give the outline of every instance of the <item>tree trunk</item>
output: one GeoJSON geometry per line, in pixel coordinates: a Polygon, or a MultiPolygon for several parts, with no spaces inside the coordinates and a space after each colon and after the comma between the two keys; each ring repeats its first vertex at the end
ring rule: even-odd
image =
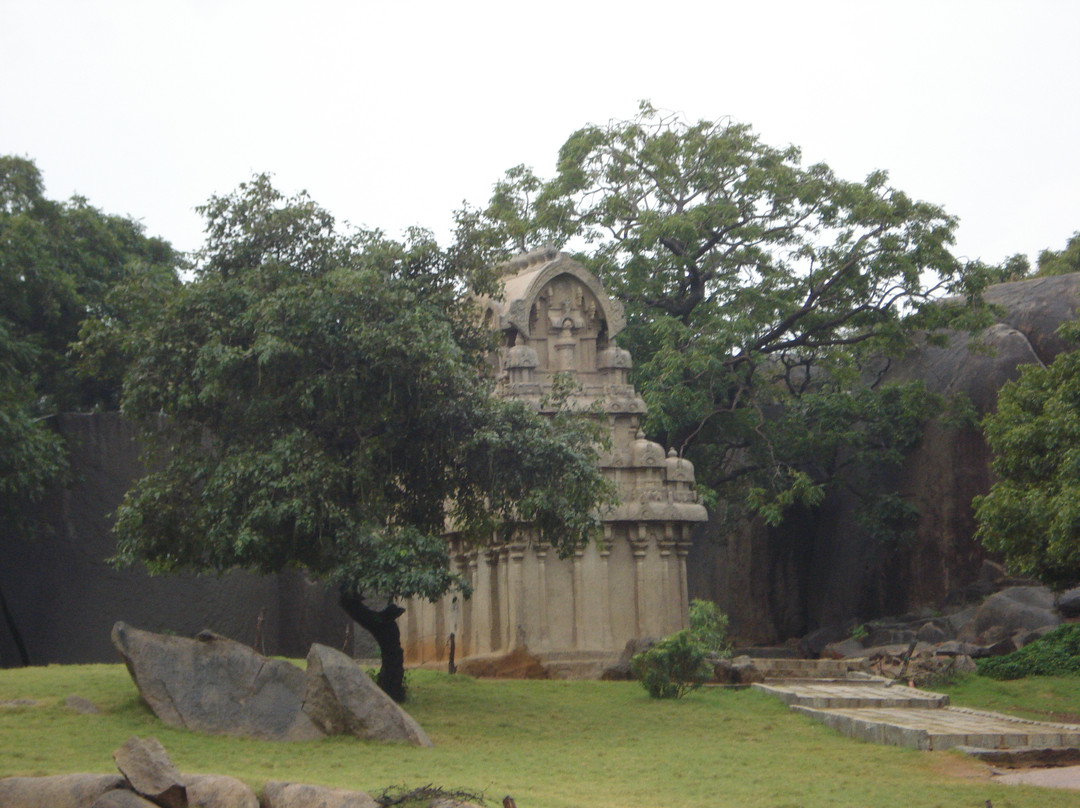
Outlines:
{"type": "Polygon", "coordinates": [[[383,610],[375,610],[365,605],[363,594],[348,592],[342,588],[339,595],[339,604],[350,617],[371,634],[379,645],[381,662],[377,685],[396,702],[403,703],[406,699],[406,691],[404,683],[404,658],[399,628],[395,620],[406,611],[391,600],[383,610]]]}
{"type": "Polygon", "coordinates": [[[31,664],[29,656],[21,635],[15,622],[2,591],[0,591],[0,608],[21,660],[22,666],[28,666],[31,664]]]}

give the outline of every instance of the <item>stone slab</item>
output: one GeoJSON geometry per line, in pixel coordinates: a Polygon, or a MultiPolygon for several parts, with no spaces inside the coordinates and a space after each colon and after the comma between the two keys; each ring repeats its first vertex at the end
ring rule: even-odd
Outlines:
{"type": "Polygon", "coordinates": [[[769,682],[753,684],[755,688],[776,696],[790,706],[797,705],[816,709],[873,708],[938,709],[949,706],[948,696],[903,686],[889,686],[882,680],[876,681],[796,682],[769,682]]]}
{"type": "Polygon", "coordinates": [[[791,708],[846,735],[871,742],[908,747],[928,751],[937,751],[962,746],[996,749],[1028,747],[1080,747],[1080,725],[1030,721],[1001,714],[949,707],[937,709],[883,708],[852,708],[820,709],[794,704],[791,708]]]}

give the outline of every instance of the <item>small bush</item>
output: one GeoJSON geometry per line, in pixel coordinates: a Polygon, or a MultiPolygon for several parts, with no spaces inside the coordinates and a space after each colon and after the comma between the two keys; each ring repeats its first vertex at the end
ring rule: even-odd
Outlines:
{"type": "Polygon", "coordinates": [[[731,645],[727,636],[728,618],[712,601],[693,600],[689,608],[689,629],[679,631],[631,659],[631,672],[653,698],[679,698],[710,680],[713,675],[713,658],[731,656],[731,645]]]}
{"type": "Polygon", "coordinates": [[[1033,676],[1080,675],[1080,622],[1060,626],[1037,640],[1008,655],[977,660],[978,671],[980,675],[1003,680],[1016,679],[1033,676]]]}
{"type": "Polygon", "coordinates": [[[709,651],[693,637],[690,630],[682,630],[662,640],[649,649],[634,656],[631,661],[631,671],[652,698],[679,698],[697,688],[710,679],[713,673],[713,668],[709,661],[709,651]]]}
{"type": "Polygon", "coordinates": [[[696,599],[690,602],[689,611],[690,634],[693,640],[704,646],[706,652],[713,653],[720,657],[727,657],[731,655],[731,643],[727,635],[729,619],[714,602],[705,600],[696,599]]]}

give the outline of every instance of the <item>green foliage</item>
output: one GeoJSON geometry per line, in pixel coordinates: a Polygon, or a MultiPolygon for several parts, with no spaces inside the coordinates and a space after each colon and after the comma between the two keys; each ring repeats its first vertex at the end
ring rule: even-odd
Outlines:
{"type": "MultiPolygon", "coordinates": [[[[949,252],[956,220],[934,205],[910,199],[877,171],[861,182],[842,181],[825,164],[803,166],[798,148],[776,149],[761,142],[748,126],[725,120],[690,122],[644,103],[635,119],[587,126],[572,134],[560,151],[556,176],[543,182],[521,165],[506,173],[486,209],[460,211],[458,239],[466,254],[491,256],[551,242],[585,247],[582,259],[627,306],[628,327],[619,338],[635,357],[634,379],[649,406],[647,431],[666,445],[676,446],[695,462],[700,482],[776,523],[792,505],[816,505],[830,486],[843,486],[866,500],[873,519],[873,485],[855,470],[897,462],[926,419],[940,412],[944,402],[917,385],[880,386],[886,358],[904,350],[915,332],[947,326],[973,328],[989,321],[978,295],[997,270],[980,264],[961,265],[949,252]],[[967,305],[937,306],[942,294],[957,295],[967,305]]],[[[878,532],[903,535],[907,521],[893,502],[878,532]]]]}
{"type": "Polygon", "coordinates": [[[696,599],[690,603],[689,614],[690,628],[672,634],[631,659],[631,671],[651,697],[661,699],[678,699],[710,680],[713,675],[713,659],[728,656],[732,652],[727,634],[728,618],[712,601],[696,599]]]}
{"type": "Polygon", "coordinates": [[[978,671],[980,675],[1003,680],[1019,679],[1031,676],[1080,676],[1080,624],[1065,624],[1008,655],[977,660],[978,671]]]}
{"type": "MultiPolygon", "coordinates": [[[[1066,587],[1080,581],[1080,350],[1060,354],[1049,366],[1029,365],[1022,368],[1020,377],[1004,385],[999,393],[997,411],[987,416],[982,425],[993,455],[992,466],[996,479],[987,495],[972,501],[979,524],[976,535],[990,551],[1003,554],[1010,568],[1021,574],[1033,576],[1053,586],[1066,587]]],[[[1057,332],[1074,343],[1080,341],[1080,324],[1074,321],[1061,326],[1057,332]]]]}
{"type": "Polygon", "coordinates": [[[706,646],[691,634],[690,630],[684,629],[665,638],[645,651],[635,655],[631,661],[631,671],[652,698],[663,699],[677,699],[698,688],[712,677],[713,669],[706,646]]]}
{"type": "Polygon", "coordinates": [[[493,398],[484,357],[492,342],[462,293],[467,279],[424,231],[411,231],[404,242],[391,241],[377,231],[344,231],[305,194],[286,199],[261,175],[203,207],[208,237],[191,282],[176,292],[158,317],[142,321],[131,343],[137,356],[125,382],[124,413],[141,423],[153,472],[131,488],[117,512],[118,563],[144,562],[155,572],[244,568],[267,573],[298,565],[350,592],[433,599],[465,583],[450,573],[444,534],[448,523],[465,538],[480,540],[518,520],[528,520],[564,554],[589,539],[598,525],[596,508],[611,492],[596,467],[595,429],[581,419],[543,419],[520,403],[493,398]]]}
{"type": "Polygon", "coordinates": [[[1080,272],[1080,230],[1070,237],[1064,249],[1059,251],[1043,250],[1038,257],[1036,275],[1042,277],[1080,272]]]}
{"type": "Polygon", "coordinates": [[[58,412],[117,407],[121,376],[130,356],[115,350],[92,366],[82,364],[78,356],[80,331],[94,320],[118,332],[124,321],[124,313],[111,301],[117,287],[155,277],[161,294],[178,284],[176,273],[179,259],[166,242],[146,237],[139,222],[102,213],[79,196],[62,204],[45,198],[42,176],[31,160],[12,156],[0,156],[0,515],[9,523],[26,520],[45,489],[62,481],[67,462],[61,440],[49,427],[48,418],[58,412]]]}
{"type": "Polygon", "coordinates": [[[731,643],[728,636],[729,617],[721,611],[715,602],[701,599],[693,599],[689,605],[689,621],[691,638],[702,646],[706,652],[722,657],[731,656],[731,643]]]}

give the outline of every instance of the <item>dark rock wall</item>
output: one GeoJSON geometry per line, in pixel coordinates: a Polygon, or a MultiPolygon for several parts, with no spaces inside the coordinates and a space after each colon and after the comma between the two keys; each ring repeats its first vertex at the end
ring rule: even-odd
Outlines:
{"type": "MultiPolygon", "coordinates": [[[[115,413],[59,416],[56,426],[68,442],[77,481],[70,489],[53,492],[41,509],[50,528],[35,536],[12,535],[8,525],[0,525],[0,588],[33,664],[107,662],[119,661],[108,635],[118,619],[145,630],[191,635],[207,627],[244,643],[252,643],[261,613],[263,645],[267,653],[304,657],[312,641],[342,648],[349,620],[322,587],[311,583],[298,574],[262,577],[244,573],[215,576],[176,575],[151,577],[141,570],[118,571],[106,564],[115,547],[110,517],[130,483],[142,473],[133,429],[115,413]]],[[[19,665],[19,656],[8,626],[0,620],[0,666],[19,665]]],[[[362,631],[348,650],[370,655],[362,631]]]]}
{"type": "MultiPolygon", "coordinates": [[[[773,529],[757,523],[721,526],[714,520],[698,529],[688,561],[689,596],[715,600],[730,616],[732,633],[743,642],[772,643],[849,620],[900,614],[925,606],[940,606],[957,597],[976,579],[985,553],[973,539],[975,524],[970,500],[990,489],[990,453],[977,427],[931,423],[900,469],[866,469],[865,474],[885,490],[897,491],[921,511],[913,542],[903,547],[886,547],[868,537],[854,519],[854,501],[834,493],[813,513],[797,512],[773,529]]],[[[889,368],[887,381],[922,380],[930,390],[947,396],[966,394],[979,416],[993,410],[1001,385],[1018,375],[1021,365],[1049,361],[1068,347],[1053,333],[1060,323],[1075,318],[1080,307],[1080,274],[999,284],[986,291],[986,300],[1001,308],[997,323],[973,340],[966,334],[951,334],[945,346],[922,345],[889,368]]]]}

